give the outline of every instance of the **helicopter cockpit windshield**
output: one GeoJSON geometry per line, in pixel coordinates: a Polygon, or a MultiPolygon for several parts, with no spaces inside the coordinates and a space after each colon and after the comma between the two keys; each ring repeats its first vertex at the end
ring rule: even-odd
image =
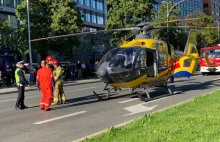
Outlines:
{"type": "Polygon", "coordinates": [[[116,52],[115,53],[110,60],[109,67],[113,68],[128,69],[132,68],[132,67],[136,53],[139,48],[137,47],[131,47],[129,48],[121,49],[116,52]]]}

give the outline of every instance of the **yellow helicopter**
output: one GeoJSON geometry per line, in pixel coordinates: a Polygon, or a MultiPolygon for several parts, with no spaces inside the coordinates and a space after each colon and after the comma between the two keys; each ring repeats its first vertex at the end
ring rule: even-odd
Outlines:
{"type": "MultiPolygon", "coordinates": [[[[135,89],[142,88],[145,90],[146,96],[139,94],[138,96],[142,101],[146,101],[152,98],[146,88],[147,87],[152,87],[157,86],[164,87],[168,90],[169,94],[174,94],[167,86],[169,77],[181,76],[190,78],[190,77],[196,70],[196,65],[199,59],[199,54],[196,47],[197,42],[196,41],[197,32],[191,29],[208,28],[216,28],[214,27],[174,26],[155,26],[150,22],[145,22],[140,24],[136,25],[136,27],[128,28],[117,29],[96,31],[97,32],[89,32],[79,33],[57,36],[36,39],[30,40],[33,42],[57,38],[74,36],[88,34],[116,31],[123,31],[134,30],[139,31],[134,40],[128,41],[123,41],[122,45],[118,48],[114,48],[109,51],[103,56],[99,62],[96,67],[96,73],[99,79],[106,84],[105,88],[103,89],[107,91],[106,99],[109,99],[110,94],[112,90],[117,91],[123,88],[129,88],[133,93],[135,89]],[[150,36],[151,31],[155,29],[160,29],[162,28],[186,28],[190,29],[187,42],[183,53],[175,54],[173,46],[166,42],[161,40],[155,39],[150,36]],[[112,88],[107,88],[109,86],[112,88]]],[[[101,96],[94,91],[93,91],[98,100],[104,100],[101,96]]],[[[177,20],[173,20],[176,22],[177,20]]]]}

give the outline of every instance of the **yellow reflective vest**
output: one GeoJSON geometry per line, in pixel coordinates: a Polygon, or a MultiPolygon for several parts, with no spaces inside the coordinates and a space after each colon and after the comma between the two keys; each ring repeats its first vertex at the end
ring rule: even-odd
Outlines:
{"type": "Polygon", "coordinates": [[[62,69],[59,65],[56,69],[55,67],[53,73],[54,81],[57,82],[63,82],[63,76],[62,69]]]}

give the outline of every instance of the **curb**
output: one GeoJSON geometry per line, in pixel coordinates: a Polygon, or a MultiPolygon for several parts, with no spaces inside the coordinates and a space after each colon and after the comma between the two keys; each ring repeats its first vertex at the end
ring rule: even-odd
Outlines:
{"type": "MultiPolygon", "coordinates": [[[[98,81],[91,81],[79,83],[67,83],[63,85],[66,86],[79,85],[93,83],[101,82],[101,80],[96,80],[98,81]]],[[[18,91],[17,90],[13,90],[13,91],[4,92],[0,92],[0,95],[9,94],[13,93],[17,93],[18,91]]],[[[37,87],[32,87],[34,88],[30,87],[32,88],[25,90],[25,92],[33,91],[37,90],[37,87]]]]}

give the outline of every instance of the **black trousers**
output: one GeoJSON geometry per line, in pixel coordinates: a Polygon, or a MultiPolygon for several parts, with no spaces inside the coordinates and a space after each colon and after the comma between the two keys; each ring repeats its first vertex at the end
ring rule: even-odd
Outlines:
{"type": "Polygon", "coordinates": [[[24,92],[25,86],[17,86],[18,91],[18,95],[16,105],[16,107],[24,107],[24,98],[25,100],[24,92]]]}

